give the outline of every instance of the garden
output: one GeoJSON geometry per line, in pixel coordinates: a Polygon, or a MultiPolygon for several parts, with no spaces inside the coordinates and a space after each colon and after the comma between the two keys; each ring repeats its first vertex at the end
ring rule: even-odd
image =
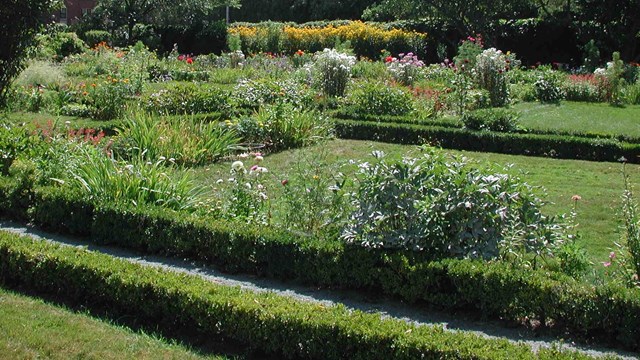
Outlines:
{"type": "MultiPolygon", "coordinates": [[[[427,64],[425,51],[429,34],[362,21],[342,21],[329,24],[238,23],[228,26],[225,52],[205,54],[182,53],[178,45],[165,54],[151,50],[143,42],[115,47],[106,32],[94,31],[81,37],[61,26],[49,26],[37,35],[24,69],[1,93],[5,110],[0,116],[0,213],[3,218],[92,243],[199,262],[228,273],[252,275],[329,289],[347,289],[403,302],[407,306],[468,314],[582,343],[635,351],[640,350],[640,217],[635,191],[640,171],[640,66],[613,52],[603,64],[594,59],[575,69],[556,64],[525,65],[516,53],[487,46],[480,33],[459,40],[455,56],[427,64]]],[[[533,352],[524,345],[410,324],[335,307],[327,308],[272,294],[252,294],[185,275],[147,269],[92,252],[0,232],[0,303],[23,304],[0,312],[15,314],[30,300],[8,288],[55,299],[156,327],[155,319],[161,318],[170,335],[191,328],[275,357],[300,358],[579,358],[586,355],[554,348],[533,352]]],[[[193,357],[189,349],[145,338],[145,357],[193,357]]],[[[40,312],[61,314],[39,303],[40,312]]],[[[88,328],[103,325],[75,319],[88,328]]]]}

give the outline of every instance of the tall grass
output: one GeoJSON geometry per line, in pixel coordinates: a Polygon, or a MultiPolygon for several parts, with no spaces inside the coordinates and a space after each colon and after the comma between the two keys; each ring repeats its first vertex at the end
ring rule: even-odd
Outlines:
{"type": "Polygon", "coordinates": [[[116,142],[116,149],[119,155],[127,159],[139,157],[152,161],[164,156],[176,164],[187,166],[201,165],[211,163],[233,151],[240,141],[234,130],[215,123],[206,122],[187,115],[180,117],[155,117],[142,113],[136,113],[126,119],[116,142]]]}
{"type": "Polygon", "coordinates": [[[160,158],[153,162],[147,161],[144,156],[135,157],[128,163],[116,161],[106,156],[97,149],[86,147],[81,149],[84,154],[86,161],[76,169],[70,182],[71,186],[78,187],[86,192],[91,197],[99,201],[110,201],[122,203],[131,203],[135,205],[151,204],[177,210],[193,210],[204,195],[204,188],[195,185],[187,172],[177,175],[173,173],[165,158],[160,158]]]}

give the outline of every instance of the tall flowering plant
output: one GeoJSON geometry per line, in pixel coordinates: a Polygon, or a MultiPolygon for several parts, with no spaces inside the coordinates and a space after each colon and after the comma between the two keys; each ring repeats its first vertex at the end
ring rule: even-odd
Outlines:
{"type": "Polygon", "coordinates": [[[483,51],[476,59],[476,63],[474,69],[474,73],[476,82],[479,87],[488,91],[490,98],[491,107],[499,107],[507,105],[509,101],[508,81],[506,74],[508,67],[507,57],[501,51],[494,48],[490,48],[483,51]]]}
{"type": "Polygon", "coordinates": [[[339,52],[334,49],[324,49],[323,51],[315,54],[313,64],[315,79],[325,95],[332,97],[339,97],[344,95],[347,83],[351,75],[351,70],[356,62],[356,57],[339,52]]]}
{"type": "Polygon", "coordinates": [[[413,84],[419,75],[420,68],[424,67],[424,62],[418,59],[418,57],[411,52],[406,54],[402,53],[398,55],[398,58],[389,56],[385,60],[388,69],[394,79],[398,82],[408,86],[413,84]]]}

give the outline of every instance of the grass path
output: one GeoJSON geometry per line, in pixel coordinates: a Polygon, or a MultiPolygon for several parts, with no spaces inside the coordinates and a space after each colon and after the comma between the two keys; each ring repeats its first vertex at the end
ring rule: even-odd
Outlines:
{"type": "Polygon", "coordinates": [[[224,360],[224,357],[202,356],[180,345],[170,344],[164,340],[134,332],[130,329],[108,323],[84,314],[76,313],[70,310],[0,288],[0,359],[34,359],[38,358],[59,359],[206,359],[224,360]]]}

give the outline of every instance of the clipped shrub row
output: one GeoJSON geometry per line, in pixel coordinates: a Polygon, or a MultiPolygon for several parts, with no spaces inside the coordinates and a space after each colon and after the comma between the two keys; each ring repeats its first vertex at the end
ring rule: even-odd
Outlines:
{"type": "Polygon", "coordinates": [[[626,158],[629,163],[640,163],[640,144],[633,144],[620,142],[610,139],[591,138],[562,135],[552,135],[529,133],[503,133],[487,131],[478,131],[433,125],[429,126],[410,124],[365,121],[343,120],[335,119],[336,136],[347,139],[368,140],[404,144],[421,144],[425,143],[436,144],[444,148],[534,156],[545,156],[558,158],[600,161],[617,161],[622,157],[626,158]]]}
{"type": "Polygon", "coordinates": [[[0,185],[2,211],[5,216],[28,214],[32,223],[50,230],[78,235],[90,236],[93,241],[154,253],[203,261],[224,271],[249,273],[286,280],[292,279],[309,284],[370,290],[398,297],[409,302],[424,302],[441,308],[470,310],[491,317],[519,321],[525,318],[540,319],[542,324],[548,323],[582,337],[617,343],[627,348],[638,349],[640,345],[640,292],[614,286],[596,287],[556,273],[515,269],[506,264],[464,260],[424,261],[418,253],[374,251],[336,241],[322,241],[311,238],[301,238],[282,230],[229,223],[163,209],[104,204],[97,207],[80,196],[57,188],[40,188],[30,194],[28,200],[13,192],[20,188],[8,182],[0,185]]]}
{"type": "Polygon", "coordinates": [[[48,244],[43,241],[0,232],[0,284],[25,287],[36,291],[55,294],[68,300],[97,308],[108,308],[110,313],[132,317],[151,323],[161,322],[170,327],[188,327],[211,336],[234,340],[253,349],[281,355],[287,358],[334,359],[502,359],[510,358],[527,359],[539,358],[543,359],[588,358],[582,355],[554,350],[542,350],[535,354],[525,345],[514,345],[505,340],[487,339],[471,334],[445,332],[439,327],[417,326],[396,320],[382,320],[379,315],[352,311],[340,306],[329,307],[319,304],[302,302],[270,293],[252,293],[233,287],[215,285],[197,277],[146,267],[85,250],[48,244]]]}
{"type": "MultiPolygon", "coordinates": [[[[440,118],[430,118],[422,119],[412,115],[397,116],[361,114],[352,108],[346,107],[331,112],[330,116],[338,119],[375,122],[405,124],[430,125],[444,127],[457,128],[461,128],[463,124],[461,120],[452,117],[440,118]]],[[[524,134],[551,135],[586,138],[591,139],[606,139],[635,144],[640,144],[640,137],[631,136],[626,134],[611,134],[603,133],[544,129],[515,129],[509,132],[524,134]]]]}

